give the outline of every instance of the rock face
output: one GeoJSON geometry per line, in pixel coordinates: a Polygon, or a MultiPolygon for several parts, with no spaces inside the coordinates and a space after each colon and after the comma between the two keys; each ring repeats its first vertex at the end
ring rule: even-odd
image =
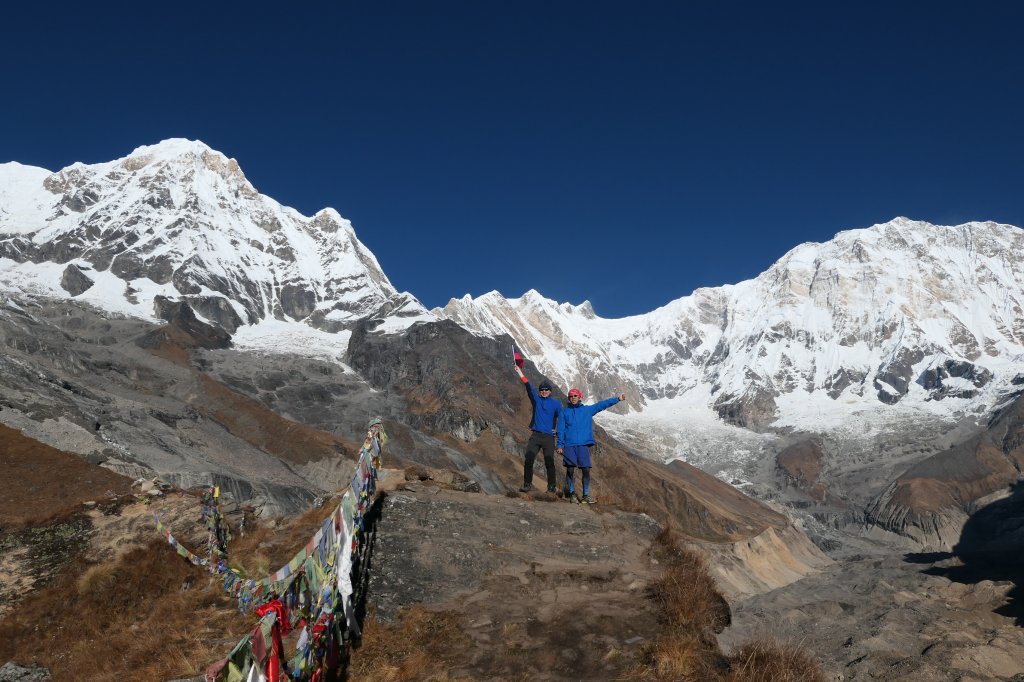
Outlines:
{"type": "Polygon", "coordinates": [[[223,349],[228,339],[224,332],[196,320],[187,307],[179,307],[168,325],[157,327],[141,320],[107,317],[80,303],[22,298],[7,300],[0,314],[0,422],[26,436],[132,478],[158,476],[179,487],[217,484],[237,499],[264,503],[267,513],[296,511],[337,481],[316,477],[315,462],[351,461],[356,447],[349,441],[284,418],[209,376],[191,364],[190,354],[203,349],[223,349]],[[299,473],[305,468],[311,470],[308,479],[299,473]]]}
{"type": "Polygon", "coordinates": [[[77,296],[88,290],[95,282],[84,274],[81,268],[73,264],[69,264],[65,269],[60,284],[71,296],[77,296]]]}
{"type": "Polygon", "coordinates": [[[48,682],[51,678],[50,673],[44,668],[36,666],[27,667],[18,665],[12,662],[8,662],[0,667],[0,682],[48,682]]]}
{"type": "Polygon", "coordinates": [[[231,336],[221,328],[199,321],[187,303],[183,302],[171,302],[157,296],[156,306],[159,316],[167,321],[168,325],[148,333],[138,339],[138,344],[144,348],[153,348],[165,343],[176,343],[179,347],[188,348],[224,349],[230,346],[231,336]]]}
{"type": "Polygon", "coordinates": [[[867,520],[870,526],[912,539],[925,549],[950,550],[957,544],[969,515],[981,507],[1008,494],[1010,487],[1021,478],[1024,467],[1024,394],[1000,411],[982,433],[913,466],[895,480],[869,505],[867,520]]]}

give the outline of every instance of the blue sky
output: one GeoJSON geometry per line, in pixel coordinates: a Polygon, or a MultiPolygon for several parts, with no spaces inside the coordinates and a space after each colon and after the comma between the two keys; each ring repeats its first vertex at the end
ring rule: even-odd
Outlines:
{"type": "Polygon", "coordinates": [[[588,298],[605,318],[645,312],[702,287],[737,282],[757,275],[793,246],[903,215],[942,224],[988,219],[1024,226],[1024,49],[1020,48],[1024,4],[1015,2],[798,2],[568,1],[337,0],[327,3],[30,3],[8,5],[0,31],[4,78],[0,86],[0,159],[57,169],[76,161],[99,163],[168,137],[198,139],[236,159],[258,190],[309,215],[329,205],[348,218],[399,289],[411,291],[428,306],[497,289],[510,298],[534,287],[549,298],[578,304],[588,298]]]}

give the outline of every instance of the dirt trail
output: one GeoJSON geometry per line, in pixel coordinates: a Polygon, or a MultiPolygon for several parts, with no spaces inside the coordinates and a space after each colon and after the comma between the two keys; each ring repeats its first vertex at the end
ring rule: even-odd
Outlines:
{"type": "Polygon", "coordinates": [[[374,549],[369,598],[382,620],[394,618],[401,607],[417,604],[462,614],[472,641],[466,664],[451,673],[475,679],[522,679],[539,680],[608,679],[616,676],[633,660],[637,650],[655,636],[659,627],[654,606],[643,590],[663,569],[650,555],[651,542],[660,529],[651,518],[604,507],[571,505],[545,493],[517,498],[456,492],[418,483],[390,493],[383,504],[374,549]]]}

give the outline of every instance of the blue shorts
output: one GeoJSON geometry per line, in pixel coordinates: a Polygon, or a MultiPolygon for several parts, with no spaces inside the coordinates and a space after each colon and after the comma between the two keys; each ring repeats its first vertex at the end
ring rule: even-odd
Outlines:
{"type": "Polygon", "coordinates": [[[574,446],[567,446],[563,448],[563,460],[564,466],[572,466],[584,468],[592,468],[590,449],[588,445],[576,445],[574,446]]]}

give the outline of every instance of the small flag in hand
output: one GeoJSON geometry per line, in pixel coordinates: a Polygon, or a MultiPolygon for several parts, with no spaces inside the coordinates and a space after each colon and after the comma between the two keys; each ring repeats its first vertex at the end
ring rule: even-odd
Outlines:
{"type": "Polygon", "coordinates": [[[524,365],[524,360],[523,356],[521,352],[518,348],[514,346],[513,349],[513,355],[516,366],[522,369],[524,365]]]}

